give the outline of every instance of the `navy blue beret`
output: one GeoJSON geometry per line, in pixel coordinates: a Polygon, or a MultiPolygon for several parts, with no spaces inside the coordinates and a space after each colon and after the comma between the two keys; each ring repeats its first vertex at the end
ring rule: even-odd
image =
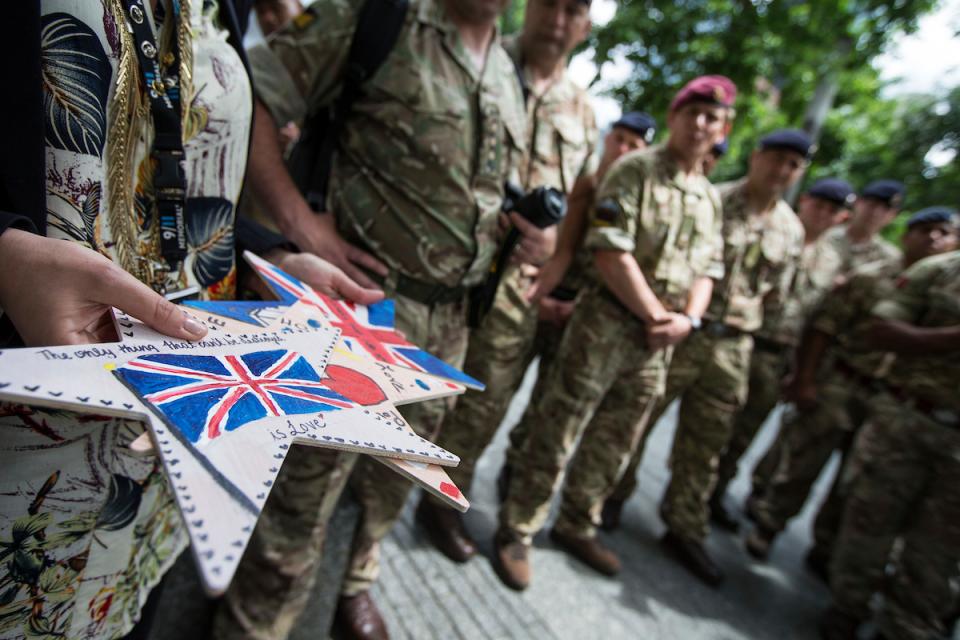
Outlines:
{"type": "Polygon", "coordinates": [[[942,223],[946,222],[956,224],[957,220],[958,212],[954,209],[944,206],[932,206],[921,210],[912,215],[907,222],[907,229],[915,225],[926,223],[942,223]]]}
{"type": "Polygon", "coordinates": [[[656,122],[654,118],[645,112],[635,111],[624,114],[620,119],[613,123],[612,127],[623,127],[635,133],[643,138],[646,143],[651,143],[655,137],[656,131],[656,122]]]}
{"type": "Polygon", "coordinates": [[[719,158],[725,155],[729,148],[729,144],[727,139],[725,139],[720,142],[716,143],[711,149],[711,153],[719,158]]]}
{"type": "Polygon", "coordinates": [[[898,207],[902,202],[905,192],[905,185],[899,181],[886,179],[872,181],[861,191],[860,196],[864,198],[872,198],[883,202],[888,206],[893,206],[898,207]]]}
{"type": "Polygon", "coordinates": [[[816,148],[813,141],[807,133],[801,130],[795,129],[783,129],[772,132],[760,139],[759,146],[760,150],[777,149],[782,149],[796,152],[807,159],[811,158],[816,148]]]}
{"type": "Polygon", "coordinates": [[[856,198],[853,188],[850,184],[841,179],[831,178],[826,178],[816,181],[807,191],[808,195],[826,200],[843,207],[848,207],[852,205],[856,198]]]}

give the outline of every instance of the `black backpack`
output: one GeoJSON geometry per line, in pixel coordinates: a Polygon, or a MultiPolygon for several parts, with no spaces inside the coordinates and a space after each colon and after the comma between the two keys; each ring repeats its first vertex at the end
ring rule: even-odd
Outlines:
{"type": "Polygon", "coordinates": [[[384,62],[395,45],[406,16],[409,0],[366,0],[360,12],[343,75],[342,87],[339,96],[330,104],[317,109],[315,113],[308,115],[301,130],[301,135],[290,155],[288,166],[291,176],[310,207],[317,212],[326,212],[326,198],[333,153],[344,124],[364,82],[370,78],[384,62]]]}

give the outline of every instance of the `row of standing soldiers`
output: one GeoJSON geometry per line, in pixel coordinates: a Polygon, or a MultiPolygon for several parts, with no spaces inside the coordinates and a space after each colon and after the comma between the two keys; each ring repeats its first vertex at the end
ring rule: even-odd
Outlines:
{"type": "MultiPolygon", "coordinates": [[[[815,479],[835,449],[848,459],[817,522],[811,564],[829,576],[835,602],[822,627],[832,637],[853,637],[875,591],[888,595],[879,627],[888,638],[926,638],[940,630],[956,601],[951,588],[960,551],[960,408],[957,325],[960,320],[960,260],[954,211],[936,206],[911,217],[901,253],[877,234],[899,212],[905,193],[901,182],[877,179],[858,193],[838,178],[817,181],[800,197],[796,212],[782,199],[813,159],[814,144],[801,130],[776,130],[758,141],[744,179],[714,187],[706,177],[733,126],[736,86],[723,76],[702,76],[687,83],[672,99],[659,145],[653,117],[632,111],[615,123],[600,145],[589,98],[567,75],[566,58],[589,34],[589,0],[528,0],[523,30],[514,38],[477,39],[504,2],[411,0],[397,44],[346,115],[331,170],[326,214],[312,212],[283,172],[280,129],[330,102],[339,88],[358,14],[357,2],[322,0],[249,54],[257,97],[247,209],[275,226],[303,250],[339,254],[361,284],[376,283],[397,301],[397,325],[410,339],[486,383],[486,391],[403,409],[414,430],[461,456],[450,476],[468,494],[476,462],[492,438],[529,364],[539,357],[534,398],[515,430],[499,483],[501,502],[493,563],[505,585],[522,590],[531,580],[530,541],[546,525],[551,499],[562,489],[560,512],[550,534],[558,544],[602,573],[617,574],[621,562],[597,539],[598,526],[614,527],[634,485],[644,441],[669,403],[680,399],[680,419],[670,459],[672,476],[661,506],[665,549],[698,578],[717,586],[724,577],[703,546],[711,518],[729,528],[738,524],[722,502],[738,460],[779,400],[782,379],[791,405],[778,440],[756,473],[748,510],[756,524],[746,540],[749,552],[765,559],[776,536],[801,508],[815,479]],[[557,231],[540,231],[514,213],[505,220],[500,208],[506,181],[557,188],[568,196],[568,211],[551,254],[537,250],[557,231]],[[485,277],[506,225],[522,232],[515,262],[503,273],[492,308],[477,328],[467,330],[467,292],[485,277]],[[899,539],[894,576],[880,585],[899,539]]],[[[398,518],[411,488],[380,465],[347,454],[301,448],[290,454],[217,620],[217,636],[285,637],[306,604],[332,508],[349,482],[363,509],[337,614],[344,631],[354,637],[388,637],[369,591],[379,572],[380,544],[398,518]]],[[[467,562],[477,550],[458,513],[424,495],[416,514],[438,548],[456,562],[467,562]]]]}

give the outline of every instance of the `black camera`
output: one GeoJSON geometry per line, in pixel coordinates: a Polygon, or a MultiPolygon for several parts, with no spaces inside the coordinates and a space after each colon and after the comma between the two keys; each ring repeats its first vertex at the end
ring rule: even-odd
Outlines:
{"type": "MultiPolygon", "coordinates": [[[[531,223],[542,229],[559,223],[566,214],[567,205],[565,196],[556,188],[540,186],[526,194],[519,186],[509,182],[504,184],[504,198],[501,209],[505,213],[516,212],[531,223]]],[[[470,327],[477,327],[492,305],[500,279],[521,236],[520,231],[515,227],[511,227],[499,251],[492,264],[487,279],[471,291],[469,322],[470,327]]]]}

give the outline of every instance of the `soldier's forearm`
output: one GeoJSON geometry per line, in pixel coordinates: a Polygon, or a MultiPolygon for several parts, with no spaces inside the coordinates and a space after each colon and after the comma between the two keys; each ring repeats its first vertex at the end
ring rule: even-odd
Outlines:
{"type": "Polygon", "coordinates": [[[296,187],[284,163],[277,126],[267,108],[258,100],[255,104],[253,137],[248,162],[247,180],[258,202],[275,221],[282,232],[289,238],[291,229],[295,229],[302,217],[311,213],[308,206],[296,187]]]}
{"type": "Polygon", "coordinates": [[[580,246],[586,231],[588,210],[593,203],[595,192],[592,181],[589,177],[581,176],[575,183],[568,196],[568,211],[560,229],[556,252],[572,258],[580,246]]]}
{"type": "Polygon", "coordinates": [[[701,277],[694,282],[691,288],[687,304],[684,310],[685,315],[699,318],[703,316],[706,311],[711,299],[714,283],[713,279],[706,277],[701,277]]]}
{"type": "Polygon", "coordinates": [[[667,311],[650,287],[634,257],[625,251],[595,251],[595,263],[606,286],[631,312],[647,323],[656,323],[666,316],[667,311]]]}
{"type": "Polygon", "coordinates": [[[828,334],[812,328],[808,328],[803,335],[795,353],[796,377],[805,382],[813,382],[816,378],[817,371],[825,353],[832,340],[828,334]]]}
{"type": "Polygon", "coordinates": [[[904,322],[892,320],[876,320],[869,330],[868,339],[871,345],[877,348],[901,354],[918,355],[925,355],[960,350],[960,324],[949,327],[920,327],[904,322]]]}

